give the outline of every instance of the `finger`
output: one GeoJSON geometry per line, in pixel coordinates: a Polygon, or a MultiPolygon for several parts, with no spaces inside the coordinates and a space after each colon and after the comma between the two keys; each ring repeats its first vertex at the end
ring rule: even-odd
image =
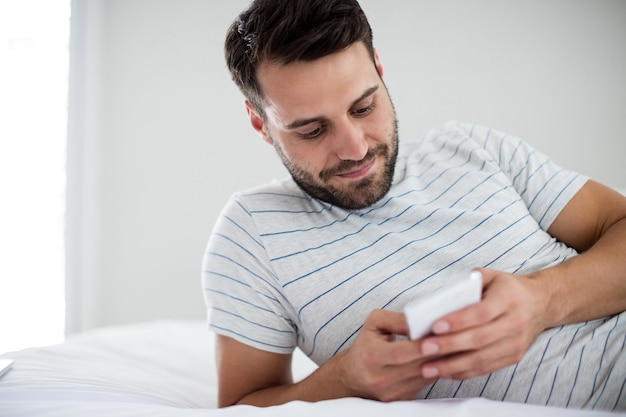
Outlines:
{"type": "Polygon", "coordinates": [[[421,347],[418,342],[407,340],[396,340],[395,336],[399,334],[404,334],[407,330],[407,324],[404,314],[396,312],[384,310],[375,310],[367,318],[355,342],[355,348],[361,358],[360,360],[373,367],[380,367],[392,365],[406,364],[425,357],[421,351],[421,347]]]}
{"type": "Polygon", "coordinates": [[[506,313],[506,307],[498,298],[486,299],[480,302],[444,316],[433,323],[432,330],[435,335],[442,335],[454,333],[481,326],[495,320],[506,313]]]}
{"type": "Polygon", "coordinates": [[[449,364],[434,365],[438,372],[437,373],[439,377],[455,379],[466,379],[487,374],[517,363],[524,357],[519,352],[515,352],[496,358],[479,358],[473,357],[474,353],[462,354],[452,360],[449,364]],[[465,370],[458,372],[454,372],[452,368],[464,368],[465,370]]]}
{"type": "Polygon", "coordinates": [[[489,321],[485,324],[472,327],[462,331],[429,337],[425,338],[421,343],[422,352],[426,354],[448,355],[461,352],[479,349],[492,344],[501,339],[514,335],[520,335],[523,331],[523,321],[507,316],[502,316],[497,319],[489,321]]]}
{"type": "Polygon", "coordinates": [[[473,269],[473,271],[476,271],[481,273],[482,277],[482,285],[483,291],[487,288],[498,275],[500,272],[496,270],[478,267],[473,269]]]}
{"type": "Polygon", "coordinates": [[[494,371],[518,362],[521,360],[526,349],[521,339],[513,336],[501,339],[494,343],[481,349],[463,352],[448,356],[440,360],[435,360],[424,364],[422,368],[422,374],[426,377],[453,377],[463,378],[480,375],[494,371]]]}
{"type": "Polygon", "coordinates": [[[445,377],[448,378],[458,380],[463,380],[468,379],[487,374],[512,365],[517,364],[520,360],[517,355],[508,355],[494,361],[490,361],[488,365],[483,368],[475,368],[465,372],[449,375],[445,377]]]}
{"type": "Polygon", "coordinates": [[[509,311],[508,298],[501,295],[495,294],[494,288],[490,288],[499,272],[497,271],[482,268],[477,269],[483,276],[483,298],[480,302],[444,316],[433,323],[432,329],[434,334],[443,334],[456,332],[483,325],[505,314],[509,311]]]}
{"type": "MultiPolygon", "coordinates": [[[[367,393],[367,397],[376,398],[380,400],[387,401],[402,399],[412,394],[416,394],[423,386],[427,384],[421,376],[421,368],[423,364],[423,360],[418,360],[407,363],[399,364],[393,364],[380,367],[376,367],[374,372],[367,372],[363,374],[359,386],[363,387],[362,392],[367,393]]],[[[368,364],[363,364],[365,370],[368,364]]]]}
{"type": "Polygon", "coordinates": [[[423,353],[421,344],[415,341],[405,340],[400,341],[395,341],[391,343],[387,343],[375,352],[376,357],[384,366],[391,367],[395,366],[408,367],[417,362],[424,362],[428,356],[423,353]]]}
{"type": "Polygon", "coordinates": [[[409,400],[415,399],[420,390],[425,386],[434,382],[437,378],[424,378],[421,374],[421,368],[424,361],[416,361],[409,364],[398,366],[388,367],[373,380],[371,386],[372,392],[377,392],[376,397],[382,401],[409,400]]]}
{"type": "Polygon", "coordinates": [[[411,380],[422,377],[421,372],[422,367],[426,361],[423,359],[418,359],[408,362],[395,364],[386,366],[383,371],[384,374],[390,377],[392,380],[400,382],[401,381],[411,380]]]}
{"type": "Polygon", "coordinates": [[[364,324],[364,327],[370,330],[374,330],[382,334],[408,335],[408,327],[404,313],[380,309],[378,309],[371,312],[364,324]]]}
{"type": "Polygon", "coordinates": [[[407,401],[414,400],[422,389],[426,386],[433,383],[438,379],[434,378],[426,379],[420,375],[397,382],[388,388],[385,393],[380,396],[379,400],[386,402],[393,401],[407,401]]]}

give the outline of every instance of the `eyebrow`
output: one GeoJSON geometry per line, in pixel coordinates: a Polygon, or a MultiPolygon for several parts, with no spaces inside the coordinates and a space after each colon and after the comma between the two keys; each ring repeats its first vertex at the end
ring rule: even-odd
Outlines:
{"type": "MultiPolygon", "coordinates": [[[[324,119],[324,117],[319,116],[315,117],[303,119],[299,119],[287,125],[286,128],[289,130],[295,129],[320,120],[324,119]]],[[[355,105],[378,90],[379,86],[377,85],[366,90],[360,97],[353,101],[351,107],[355,105]]]]}

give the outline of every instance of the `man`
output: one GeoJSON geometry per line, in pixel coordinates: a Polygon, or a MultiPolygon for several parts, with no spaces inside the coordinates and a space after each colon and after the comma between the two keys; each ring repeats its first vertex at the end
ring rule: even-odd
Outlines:
{"type": "Polygon", "coordinates": [[[371,29],[356,0],[257,0],[229,28],[225,49],[230,72],[246,98],[245,106],[253,128],[276,149],[292,178],[234,195],[225,208],[210,239],[204,262],[203,279],[212,328],[216,333],[220,407],[235,404],[273,405],[293,400],[315,401],[351,395],[383,401],[478,396],[501,400],[566,406],[612,409],[626,409],[624,340],[626,295],[626,199],[614,191],[559,167],[518,139],[483,127],[452,123],[431,132],[420,142],[399,143],[394,110],[383,80],[383,67],[373,46],[371,29]],[[475,267],[483,274],[482,302],[436,320],[432,334],[415,341],[407,340],[408,329],[401,307],[418,296],[429,293],[469,273],[475,267]],[[308,377],[294,384],[291,374],[291,354],[297,345],[320,366],[308,377]]]}

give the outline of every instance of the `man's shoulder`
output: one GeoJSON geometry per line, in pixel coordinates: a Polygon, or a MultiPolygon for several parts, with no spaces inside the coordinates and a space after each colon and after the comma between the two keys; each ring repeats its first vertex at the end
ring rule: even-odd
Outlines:
{"type": "MultiPolygon", "coordinates": [[[[459,149],[470,150],[483,149],[490,153],[503,151],[501,149],[516,149],[521,145],[529,147],[521,138],[511,135],[504,131],[484,125],[453,121],[449,121],[438,127],[432,129],[427,132],[419,143],[420,149],[426,152],[438,152],[453,149],[459,149]]],[[[415,148],[409,147],[408,153],[415,148]]]]}
{"type": "Polygon", "coordinates": [[[270,181],[263,183],[238,191],[233,195],[240,196],[249,196],[264,193],[289,192],[293,192],[298,189],[291,177],[285,177],[283,178],[276,178],[270,181]]]}
{"type": "Polygon", "coordinates": [[[267,210],[275,210],[285,206],[292,206],[300,202],[310,200],[310,197],[304,193],[291,177],[287,177],[282,179],[275,179],[269,182],[236,192],[230,198],[231,202],[236,202],[242,204],[250,209],[254,211],[267,210]]]}
{"type": "Polygon", "coordinates": [[[418,140],[402,142],[399,151],[399,157],[406,157],[417,152],[436,153],[448,148],[456,148],[460,142],[468,146],[480,147],[491,132],[497,132],[494,130],[483,126],[455,121],[450,121],[429,130],[418,140]]]}
{"type": "Polygon", "coordinates": [[[502,135],[503,133],[498,130],[483,125],[454,121],[449,121],[440,126],[430,130],[425,136],[425,140],[448,140],[456,138],[459,139],[466,139],[470,138],[479,141],[479,142],[492,134],[502,135]]]}

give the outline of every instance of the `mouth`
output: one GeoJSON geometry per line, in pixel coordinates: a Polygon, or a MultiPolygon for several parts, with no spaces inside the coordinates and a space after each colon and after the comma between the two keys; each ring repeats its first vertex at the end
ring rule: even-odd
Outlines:
{"type": "Polygon", "coordinates": [[[368,161],[363,165],[357,167],[349,171],[343,173],[337,174],[338,177],[350,179],[355,179],[363,177],[369,173],[374,165],[377,158],[373,158],[368,161]]]}

